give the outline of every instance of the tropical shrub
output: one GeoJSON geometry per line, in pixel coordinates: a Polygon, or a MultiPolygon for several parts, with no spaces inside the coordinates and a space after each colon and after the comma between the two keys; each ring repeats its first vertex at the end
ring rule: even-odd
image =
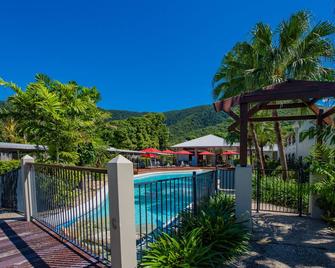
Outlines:
{"type": "Polygon", "coordinates": [[[3,174],[4,174],[19,167],[20,165],[20,161],[18,160],[9,160],[7,161],[0,161],[0,175],[3,174]]]}
{"type": "MultiPolygon", "coordinates": [[[[0,78],[0,86],[11,88],[15,94],[9,97],[5,104],[0,109],[0,119],[4,121],[11,121],[15,122],[15,131],[25,138],[30,143],[44,145],[48,146],[48,162],[55,162],[65,164],[78,164],[88,159],[82,157],[80,153],[84,146],[92,145],[92,150],[105,145],[101,136],[101,129],[105,124],[110,115],[104,112],[97,107],[97,103],[100,99],[100,95],[98,91],[95,87],[84,87],[73,81],[67,83],[63,83],[52,79],[42,74],[37,74],[34,81],[28,84],[25,91],[13,83],[4,81],[0,78]]],[[[95,159],[89,158],[91,162],[95,159]]]]}
{"type": "Polygon", "coordinates": [[[183,214],[181,218],[182,223],[180,229],[180,233],[181,235],[189,233],[193,229],[198,228],[202,228],[202,240],[204,244],[211,245],[212,250],[219,256],[211,261],[217,266],[230,261],[247,250],[248,246],[248,240],[249,236],[247,231],[242,222],[236,222],[235,211],[235,199],[222,193],[221,193],[211,198],[207,201],[203,202],[197,215],[187,214],[183,214]]]}
{"type": "Polygon", "coordinates": [[[234,199],[221,193],[200,204],[198,214],[185,213],[181,215],[181,222],[177,233],[170,235],[164,234],[148,247],[150,248],[145,253],[141,265],[143,267],[217,267],[228,263],[238,256],[245,252],[248,248],[249,235],[242,222],[237,222],[235,215],[234,199]],[[190,259],[191,254],[195,258],[190,259]],[[197,260],[195,264],[194,260],[197,260]]]}
{"type": "Polygon", "coordinates": [[[150,250],[143,258],[141,265],[141,267],[189,267],[210,267],[213,258],[217,257],[215,252],[211,248],[211,247],[203,244],[202,239],[202,228],[196,228],[182,236],[174,236],[164,233],[160,236],[156,242],[150,244],[150,250]]]}
{"type": "Polygon", "coordinates": [[[317,196],[317,202],[318,206],[322,209],[324,213],[323,218],[332,225],[335,226],[335,147],[328,146],[324,145],[318,145],[313,150],[308,158],[308,160],[311,166],[310,167],[312,173],[318,176],[319,179],[312,185],[312,190],[317,196]]]}

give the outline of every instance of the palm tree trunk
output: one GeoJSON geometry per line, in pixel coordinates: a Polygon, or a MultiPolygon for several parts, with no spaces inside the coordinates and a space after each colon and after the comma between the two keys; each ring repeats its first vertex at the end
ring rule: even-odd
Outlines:
{"type": "Polygon", "coordinates": [[[250,128],[252,135],[253,141],[254,141],[256,156],[257,162],[258,162],[260,166],[259,167],[262,175],[265,176],[264,162],[263,161],[261,157],[260,149],[258,141],[257,136],[253,123],[250,123],[250,128]]]}
{"type": "MultiPolygon", "coordinates": [[[[280,122],[276,121],[274,123],[274,129],[276,137],[276,142],[278,146],[278,151],[281,165],[283,172],[283,179],[287,179],[288,177],[288,170],[285,152],[284,151],[284,147],[281,132],[280,122]]],[[[272,111],[272,116],[274,117],[278,117],[277,109],[272,111]]]]}

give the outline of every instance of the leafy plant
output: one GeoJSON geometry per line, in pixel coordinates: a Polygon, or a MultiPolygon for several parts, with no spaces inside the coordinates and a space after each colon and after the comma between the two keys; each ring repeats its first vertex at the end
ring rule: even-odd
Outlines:
{"type": "Polygon", "coordinates": [[[211,250],[211,246],[202,244],[202,228],[197,228],[192,230],[183,236],[170,236],[169,234],[163,233],[156,242],[150,244],[149,249],[144,256],[141,263],[141,267],[164,267],[168,268],[177,267],[189,268],[194,267],[215,267],[211,264],[213,259],[217,257],[215,252],[211,250]]]}
{"type": "Polygon", "coordinates": [[[114,128],[109,131],[108,141],[111,146],[119,148],[137,149],[141,149],[149,147],[154,147],[162,149],[166,149],[169,135],[168,129],[164,123],[165,119],[164,114],[154,113],[148,113],[143,116],[139,117],[131,117],[124,120],[112,121],[114,128]]]}
{"type": "Polygon", "coordinates": [[[4,174],[19,167],[20,165],[20,161],[16,160],[10,160],[6,161],[0,161],[0,175],[4,174]]]}
{"type": "Polygon", "coordinates": [[[0,109],[0,118],[5,122],[13,122],[6,132],[1,134],[8,140],[15,140],[16,138],[10,130],[15,129],[15,132],[26,138],[28,142],[36,144],[42,144],[48,146],[48,157],[47,161],[72,164],[78,164],[82,159],[79,151],[79,147],[89,144],[95,148],[102,145],[103,142],[100,136],[100,127],[107,119],[108,115],[97,107],[97,103],[99,100],[99,93],[96,88],[83,87],[72,81],[67,83],[63,83],[51,79],[45,75],[41,74],[37,74],[34,82],[28,84],[25,90],[23,90],[13,83],[4,81],[0,79],[0,85],[11,88],[15,94],[9,97],[7,102],[0,109]]]}
{"type": "Polygon", "coordinates": [[[310,168],[312,173],[318,176],[320,178],[312,186],[312,190],[317,196],[317,202],[319,206],[324,212],[324,219],[330,223],[335,227],[335,147],[331,146],[323,145],[317,145],[311,153],[307,159],[311,165],[310,168]]]}
{"type": "Polygon", "coordinates": [[[234,203],[234,199],[223,194],[224,193],[220,193],[215,196],[205,201],[199,206],[199,210],[197,214],[185,213],[181,215],[181,223],[178,229],[178,232],[172,235],[163,234],[156,242],[150,244],[149,249],[144,255],[141,267],[217,267],[228,263],[248,249],[249,234],[243,224],[236,221],[234,203]]]}
{"type": "Polygon", "coordinates": [[[237,256],[247,251],[249,235],[245,227],[242,222],[237,222],[235,215],[235,199],[222,193],[220,193],[201,204],[199,212],[195,215],[189,214],[183,214],[181,218],[182,223],[179,231],[181,235],[189,233],[193,229],[198,228],[202,228],[202,242],[207,245],[211,245],[212,250],[217,253],[217,257],[211,261],[216,265],[220,265],[232,261],[237,256]]]}

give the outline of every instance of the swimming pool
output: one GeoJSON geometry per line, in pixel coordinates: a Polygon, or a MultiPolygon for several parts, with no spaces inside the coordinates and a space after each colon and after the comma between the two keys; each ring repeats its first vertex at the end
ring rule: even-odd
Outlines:
{"type": "MultiPolygon", "coordinates": [[[[137,229],[141,229],[142,225],[147,225],[144,227],[152,230],[165,225],[175,218],[180,212],[190,206],[192,202],[192,178],[193,170],[185,172],[164,172],[139,175],[134,177],[134,191],[135,213],[135,221],[137,229]]],[[[89,213],[91,218],[107,217],[109,210],[109,203],[108,198],[105,198],[105,202],[102,202],[97,209],[89,213]]],[[[207,173],[203,170],[196,170],[197,175],[207,173]]]]}

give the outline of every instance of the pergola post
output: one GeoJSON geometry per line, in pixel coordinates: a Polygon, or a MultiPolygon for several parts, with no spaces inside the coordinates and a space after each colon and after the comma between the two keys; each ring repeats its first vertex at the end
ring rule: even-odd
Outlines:
{"type": "Polygon", "coordinates": [[[252,170],[250,166],[247,166],[248,135],[248,103],[241,103],[240,106],[240,165],[236,167],[235,172],[235,193],[236,211],[236,215],[239,220],[244,220],[247,227],[251,230],[251,215],[252,193],[252,170]]]}
{"type": "MultiPolygon", "coordinates": [[[[323,213],[323,211],[318,207],[317,202],[318,196],[313,193],[311,193],[309,197],[309,212],[312,218],[319,219],[320,219],[323,213]]],[[[316,144],[321,145],[323,141],[322,140],[322,135],[321,130],[322,132],[323,118],[323,109],[319,109],[318,115],[317,118],[317,131],[316,144]]],[[[312,184],[321,179],[319,176],[315,174],[310,174],[309,179],[309,183],[312,184]]]]}
{"type": "Polygon", "coordinates": [[[321,131],[322,133],[323,117],[323,109],[319,109],[319,112],[317,118],[317,144],[322,144],[322,135],[321,131]]]}
{"type": "Polygon", "coordinates": [[[248,134],[248,104],[246,103],[241,103],[240,106],[240,166],[242,167],[246,167],[247,165],[247,154],[248,134]]]}

